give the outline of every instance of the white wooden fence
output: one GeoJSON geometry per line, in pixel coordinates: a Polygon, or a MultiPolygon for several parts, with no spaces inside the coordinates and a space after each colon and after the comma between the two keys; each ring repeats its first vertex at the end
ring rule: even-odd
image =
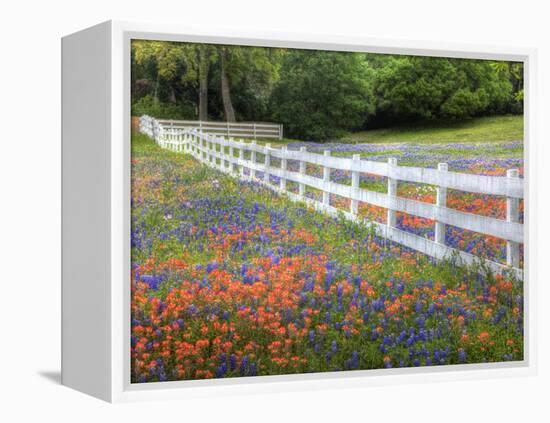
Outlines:
{"type": "Polygon", "coordinates": [[[224,122],[202,121],[178,120],[157,120],[158,123],[164,127],[178,129],[196,129],[206,134],[211,134],[221,136],[260,139],[283,139],[283,124],[251,122],[224,122]]]}
{"type": "Polygon", "coordinates": [[[357,215],[359,201],[387,209],[387,223],[370,222],[379,235],[437,259],[454,259],[465,264],[482,263],[497,273],[512,272],[519,279],[523,279],[523,272],[520,268],[520,254],[519,247],[524,241],[523,223],[519,223],[519,202],[524,196],[523,182],[517,169],[508,170],[507,177],[498,177],[449,172],[446,163],[440,163],[437,169],[398,166],[396,159],[389,159],[387,163],[361,160],[359,154],[349,158],[331,156],[327,149],[323,155],[307,152],[304,146],[298,151],[260,145],[253,141],[249,143],[203,133],[198,130],[166,126],[152,118],[144,116],[140,118],[140,130],[154,139],[161,147],[190,154],[205,164],[244,179],[252,179],[264,184],[294,200],[307,202],[319,210],[333,214],[341,214],[355,221],[360,220],[357,215]],[[445,245],[445,224],[507,240],[507,265],[476,257],[469,253],[445,245]],[[452,209],[446,207],[446,189],[507,197],[507,219],[502,220],[452,209]],[[435,221],[435,241],[396,228],[396,212],[401,212],[435,221]],[[437,185],[436,205],[396,196],[398,181],[437,185]],[[369,191],[359,187],[359,177],[361,173],[380,175],[388,179],[388,193],[369,191]],[[351,172],[351,186],[330,181],[333,168],[351,172]],[[330,205],[330,193],[350,199],[350,211],[344,211],[330,205]],[[323,167],[323,177],[319,178],[306,174],[306,163],[323,167]],[[305,196],[305,186],[320,190],[323,194],[321,202],[305,196]],[[299,172],[294,172],[287,169],[288,160],[299,161],[299,172]],[[298,184],[298,195],[287,190],[287,180],[298,184]],[[280,177],[279,187],[270,183],[269,175],[280,177]],[[280,167],[271,167],[271,158],[280,159],[280,167]],[[264,155],[264,163],[258,163],[256,159],[258,153],[264,155]],[[265,175],[261,181],[256,177],[258,171],[265,175]],[[248,150],[250,158],[244,158],[248,150]],[[249,174],[245,175],[245,169],[249,169],[249,174]]]}

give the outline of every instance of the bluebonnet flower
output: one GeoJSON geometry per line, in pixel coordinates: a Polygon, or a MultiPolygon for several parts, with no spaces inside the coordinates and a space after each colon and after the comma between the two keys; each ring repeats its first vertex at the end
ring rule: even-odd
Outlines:
{"type": "Polygon", "coordinates": [[[226,363],[222,363],[216,370],[216,376],[217,378],[221,378],[225,375],[227,371],[227,367],[226,363]]]}

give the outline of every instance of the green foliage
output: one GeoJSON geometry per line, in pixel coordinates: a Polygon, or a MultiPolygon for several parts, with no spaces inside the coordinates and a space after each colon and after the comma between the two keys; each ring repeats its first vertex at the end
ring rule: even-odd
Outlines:
{"type": "Polygon", "coordinates": [[[521,114],[523,110],[523,63],[516,62],[320,51],[185,43],[161,41],[133,40],[132,45],[132,111],[134,115],[148,114],[156,117],[186,119],[208,118],[214,120],[225,120],[234,115],[236,121],[271,121],[283,124],[286,137],[322,141],[340,137],[351,131],[391,127],[397,124],[425,124],[430,121],[463,121],[473,117],[507,114],[521,114]]]}
{"type": "Polygon", "coordinates": [[[371,83],[373,74],[362,54],[354,53],[291,50],[286,56],[282,67],[280,80],[273,93],[271,106],[275,120],[284,123],[286,134],[291,137],[321,141],[340,136],[346,132],[361,127],[368,115],[374,112],[374,100],[371,83]]]}
{"type": "Polygon", "coordinates": [[[401,57],[391,57],[376,70],[375,89],[378,100],[378,112],[386,115],[393,120],[435,119],[440,118],[462,119],[485,114],[506,112],[506,107],[513,99],[512,84],[507,75],[503,75],[493,66],[494,62],[475,60],[406,56],[401,57]]]}
{"type": "Polygon", "coordinates": [[[273,88],[279,79],[279,72],[286,49],[270,49],[255,47],[227,46],[216,46],[215,59],[212,64],[209,78],[210,82],[209,87],[209,115],[218,120],[226,118],[223,110],[221,84],[221,69],[220,60],[221,54],[225,52],[225,69],[230,85],[232,102],[235,109],[237,121],[259,121],[268,120],[272,118],[268,113],[268,105],[273,88]]]}
{"type": "Polygon", "coordinates": [[[134,116],[148,115],[156,118],[173,119],[186,119],[195,118],[194,106],[190,104],[176,104],[157,101],[149,93],[132,104],[131,109],[134,116]]]}

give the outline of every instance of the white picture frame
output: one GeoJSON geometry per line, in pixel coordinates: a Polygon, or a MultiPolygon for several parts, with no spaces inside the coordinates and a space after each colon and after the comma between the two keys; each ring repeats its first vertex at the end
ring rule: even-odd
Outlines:
{"type": "Polygon", "coordinates": [[[535,117],[536,50],[526,48],[348,37],[321,35],[194,29],[185,25],[158,25],[110,21],[64,37],[62,43],[62,167],[62,384],[110,402],[152,400],[202,396],[342,388],[366,386],[535,375],[537,367],[536,346],[536,253],[529,247],[536,244],[537,210],[536,140],[531,130],[535,117]],[[130,43],[132,39],[162,40],[313,49],[522,61],[525,69],[525,126],[524,143],[526,208],[525,223],[525,353],[523,362],[455,365],[415,368],[368,370],[345,372],[253,377],[224,380],[204,380],[130,384],[130,65],[130,43]]]}

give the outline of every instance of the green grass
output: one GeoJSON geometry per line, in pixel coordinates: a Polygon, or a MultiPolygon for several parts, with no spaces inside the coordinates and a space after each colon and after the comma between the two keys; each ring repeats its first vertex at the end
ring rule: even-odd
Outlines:
{"type": "MultiPolygon", "coordinates": [[[[355,132],[342,137],[341,142],[349,143],[433,143],[462,142],[466,143],[479,142],[502,142],[523,140],[524,119],[522,115],[503,115],[470,119],[462,121],[447,121],[427,122],[397,126],[390,128],[377,129],[355,132]]],[[[293,142],[302,141],[297,139],[283,138],[282,140],[266,139],[257,139],[258,144],[271,144],[275,147],[293,142]]],[[[245,139],[249,142],[253,139],[245,139]]]]}
{"type": "MultiPolygon", "coordinates": [[[[523,140],[523,133],[524,123],[523,115],[504,115],[476,118],[457,122],[449,121],[426,122],[389,128],[368,130],[351,133],[341,138],[339,142],[348,143],[450,143],[472,143],[518,141],[523,140]]],[[[270,143],[274,148],[293,142],[300,142],[300,139],[283,138],[282,140],[272,139],[257,139],[257,143],[264,145],[270,143]]],[[[246,142],[251,142],[252,138],[245,138],[246,142]]],[[[331,140],[336,142],[339,140],[331,140]]]]}
{"type": "Polygon", "coordinates": [[[401,126],[385,129],[378,129],[358,132],[350,134],[343,139],[344,142],[359,143],[392,143],[403,142],[426,143],[465,142],[487,142],[523,140],[523,115],[505,115],[479,118],[458,122],[438,122],[401,126]]]}

